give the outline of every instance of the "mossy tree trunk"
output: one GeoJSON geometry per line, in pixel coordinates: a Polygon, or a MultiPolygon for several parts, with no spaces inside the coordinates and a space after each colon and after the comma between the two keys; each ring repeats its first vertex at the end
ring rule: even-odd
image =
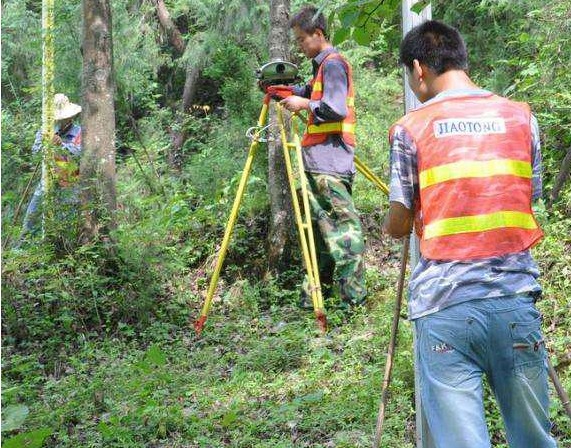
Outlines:
{"type": "MultiPolygon", "coordinates": [[[[278,129],[275,110],[271,107],[269,119],[272,125],[268,145],[268,169],[270,205],[270,221],[268,237],[268,273],[280,273],[291,266],[292,251],[295,246],[295,229],[290,189],[289,188],[282,146],[278,129]]],[[[271,59],[280,59],[289,60],[289,30],[290,0],[270,0],[270,16],[269,49],[271,59]]]]}
{"type": "Polygon", "coordinates": [[[83,0],[83,34],[82,38],[83,56],[83,68],[82,87],[83,99],[82,122],[82,156],[80,170],[82,193],[82,205],[84,220],[83,230],[84,242],[91,241],[107,236],[115,226],[114,218],[116,207],[115,127],[114,93],[115,89],[113,74],[112,39],[112,29],[110,0],[83,0]]]}

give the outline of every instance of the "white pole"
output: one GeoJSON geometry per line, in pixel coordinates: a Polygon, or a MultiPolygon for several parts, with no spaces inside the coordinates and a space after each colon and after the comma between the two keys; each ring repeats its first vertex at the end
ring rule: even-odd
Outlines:
{"type": "MultiPolygon", "coordinates": [[[[433,448],[434,444],[427,425],[422,406],[420,394],[420,387],[418,375],[418,368],[416,348],[416,335],[413,324],[414,362],[415,376],[415,398],[416,420],[416,448],[433,448]]],[[[403,0],[402,5],[402,25],[403,37],[414,27],[427,20],[432,19],[432,12],[430,3],[418,14],[410,10],[420,0],[403,0]]],[[[407,70],[403,70],[404,75],[403,78],[405,98],[405,113],[419,106],[420,103],[408,85],[408,81],[407,70]]],[[[411,272],[419,261],[419,242],[413,231],[413,233],[410,238],[410,256],[411,272]]]]}

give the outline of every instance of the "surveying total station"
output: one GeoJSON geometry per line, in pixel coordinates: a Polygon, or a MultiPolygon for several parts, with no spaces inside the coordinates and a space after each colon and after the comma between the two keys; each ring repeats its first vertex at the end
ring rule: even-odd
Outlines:
{"type": "MultiPolygon", "coordinates": [[[[303,116],[295,113],[290,119],[298,121],[290,127],[290,131],[286,132],[283,107],[276,102],[277,122],[279,129],[285,163],[297,228],[315,316],[320,330],[325,334],[327,327],[327,321],[321,288],[319,274],[305,173],[303,165],[301,142],[299,135],[296,131],[300,122],[307,123],[303,116]],[[296,191],[294,168],[290,151],[294,154],[301,191],[302,204],[300,205],[296,191]]],[[[265,64],[256,71],[259,84],[265,94],[257,125],[247,130],[247,135],[251,140],[248,154],[227,224],[215,267],[199,318],[194,323],[195,331],[200,335],[208,315],[233,230],[255,156],[260,143],[267,141],[264,135],[270,126],[267,122],[268,112],[272,99],[278,101],[293,94],[293,84],[300,81],[297,66],[293,63],[278,59],[265,64]]],[[[378,177],[355,156],[355,166],[365,177],[386,194],[388,194],[388,188],[378,177]]]]}

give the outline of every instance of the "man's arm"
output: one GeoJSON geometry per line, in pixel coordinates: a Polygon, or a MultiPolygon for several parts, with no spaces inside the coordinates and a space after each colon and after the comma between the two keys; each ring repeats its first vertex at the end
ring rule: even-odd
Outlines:
{"type": "Polygon", "coordinates": [[[330,122],[334,122],[342,120],[347,116],[348,77],[345,66],[342,61],[332,60],[324,62],[323,73],[323,97],[319,100],[310,100],[311,89],[308,84],[305,88],[297,87],[293,90],[294,95],[286,98],[279,103],[291,112],[297,112],[302,110],[306,110],[312,112],[316,123],[330,122]]]}
{"type": "Polygon", "coordinates": [[[390,155],[391,175],[389,200],[390,202],[389,210],[383,225],[383,230],[393,237],[400,238],[408,236],[412,230],[414,219],[414,207],[418,200],[418,178],[416,158],[416,147],[413,140],[403,127],[396,127],[393,136],[391,143],[390,155]]]}
{"type": "Polygon", "coordinates": [[[38,130],[36,134],[34,143],[32,147],[32,153],[34,153],[34,154],[38,152],[42,149],[42,131],[40,130],[38,130]]]}
{"type": "Polygon", "coordinates": [[[293,93],[296,97],[297,96],[305,98],[309,98],[311,94],[311,88],[309,84],[304,84],[306,85],[297,85],[293,86],[293,93]]]}
{"type": "Polygon", "coordinates": [[[309,106],[315,117],[315,123],[342,121],[347,115],[348,77],[346,65],[341,61],[334,59],[324,61],[323,74],[323,97],[319,100],[310,102],[309,106]]]}

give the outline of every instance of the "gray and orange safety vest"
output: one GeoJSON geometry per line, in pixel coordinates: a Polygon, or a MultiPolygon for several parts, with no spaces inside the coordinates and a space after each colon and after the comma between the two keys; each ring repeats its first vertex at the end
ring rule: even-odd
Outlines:
{"type": "MultiPolygon", "coordinates": [[[[415,212],[421,252],[425,258],[437,260],[461,260],[485,258],[523,251],[537,243],[544,236],[531,211],[532,179],[530,113],[528,104],[514,102],[491,94],[483,97],[459,97],[435,102],[411,112],[395,124],[405,128],[414,140],[417,149],[420,201],[415,212]]],[[[390,133],[392,139],[394,125],[390,133]]]]}
{"type": "Polygon", "coordinates": [[[311,146],[325,142],[329,135],[337,134],[340,135],[345,143],[353,147],[355,146],[355,128],[356,120],[354,102],[354,92],[351,65],[338,53],[331,53],[323,60],[318,69],[316,76],[310,81],[311,91],[310,100],[315,101],[320,100],[323,96],[323,68],[327,60],[331,58],[336,58],[343,62],[347,70],[348,85],[347,102],[347,116],[343,120],[334,122],[316,123],[314,114],[310,112],[307,127],[301,142],[302,146],[311,146]]]}

